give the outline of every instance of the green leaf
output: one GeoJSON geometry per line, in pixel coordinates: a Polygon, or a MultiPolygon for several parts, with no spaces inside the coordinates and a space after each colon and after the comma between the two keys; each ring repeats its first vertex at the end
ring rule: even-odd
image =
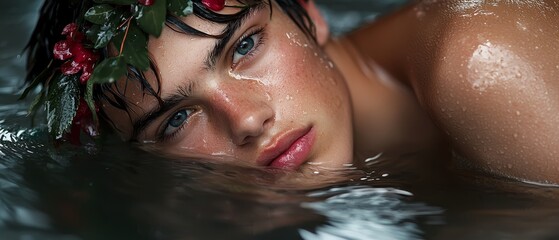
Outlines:
{"type": "Polygon", "coordinates": [[[94,85],[90,78],[86,86],[85,96],[84,94],[84,99],[87,104],[89,108],[92,113],[92,117],[95,125],[98,125],[98,119],[97,115],[96,108],[93,97],[93,89],[94,85]]]}
{"type": "Polygon", "coordinates": [[[97,65],[96,65],[94,70],[90,78],[86,84],[99,84],[110,83],[114,82],[119,79],[127,73],[127,67],[125,59],[121,55],[116,57],[106,58],[97,65]]]}
{"type": "Polygon", "coordinates": [[[166,15],[166,7],[167,5],[165,0],[156,0],[154,4],[150,6],[145,6],[139,5],[135,13],[136,18],[139,26],[143,30],[149,34],[154,36],[159,37],[164,26],[166,15]]]}
{"type": "MultiPolygon", "coordinates": [[[[130,28],[128,29],[128,33],[126,37],[122,53],[127,63],[139,69],[144,71],[148,69],[150,65],[148,53],[147,48],[147,37],[145,33],[135,24],[130,24],[130,28]]],[[[121,44],[125,34],[124,30],[115,37],[114,42],[115,46],[121,46],[121,44]]]]}
{"type": "Polygon", "coordinates": [[[193,11],[193,4],[191,0],[167,0],[168,2],[168,10],[174,14],[178,16],[185,16],[189,15],[194,12],[193,11]]]}
{"type": "Polygon", "coordinates": [[[93,96],[93,89],[94,85],[99,84],[112,83],[124,76],[127,72],[127,67],[125,59],[121,55],[116,57],[108,58],[100,62],[95,68],[90,78],[87,83],[86,88],[84,99],[86,102],[92,113],[94,122],[97,126],[98,122],[93,96]]]}
{"type": "Polygon", "coordinates": [[[47,110],[47,121],[48,131],[52,134],[55,139],[60,139],[69,129],[76,114],[80,96],[79,83],[79,75],[75,74],[76,75],[67,76],[62,74],[57,77],[51,83],[48,89],[46,104],[47,110]]]}
{"type": "Polygon", "coordinates": [[[122,14],[113,14],[108,21],[104,21],[103,25],[94,25],[87,30],[86,34],[87,38],[94,43],[94,48],[97,49],[102,48],[108,45],[109,43],[118,32],[118,27],[121,23],[123,16],[122,14]]]}
{"type": "Polygon", "coordinates": [[[90,22],[93,23],[101,25],[107,22],[112,15],[116,13],[115,9],[111,6],[107,4],[102,4],[90,8],[85,14],[85,19],[90,22]]]}
{"type": "Polygon", "coordinates": [[[95,3],[103,3],[119,5],[128,5],[132,4],[137,3],[137,0],[94,0],[95,3]]]}

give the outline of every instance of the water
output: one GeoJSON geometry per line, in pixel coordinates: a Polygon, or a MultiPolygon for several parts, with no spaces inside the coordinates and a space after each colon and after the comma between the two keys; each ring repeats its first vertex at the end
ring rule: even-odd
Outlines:
{"type": "MultiPolygon", "coordinates": [[[[540,186],[482,174],[457,164],[449,169],[446,158],[414,155],[382,160],[382,156],[369,161],[369,169],[310,175],[292,174],[291,178],[316,179],[313,185],[303,187],[277,183],[277,176],[289,173],[171,160],[145,153],[125,144],[105,140],[103,147],[87,146],[83,148],[68,146],[56,148],[47,142],[44,123],[32,128],[25,111],[29,103],[16,101],[23,74],[24,59],[18,56],[35,20],[38,1],[2,1],[0,4],[0,113],[0,239],[552,239],[559,238],[559,191],[552,186],[540,186]]],[[[329,8],[323,8],[337,35],[366,19],[373,19],[380,10],[390,9],[402,1],[356,1],[329,1],[329,8]]]]}

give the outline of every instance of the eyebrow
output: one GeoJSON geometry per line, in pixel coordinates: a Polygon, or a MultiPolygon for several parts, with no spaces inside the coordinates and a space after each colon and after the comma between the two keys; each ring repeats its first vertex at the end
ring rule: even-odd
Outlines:
{"type": "MultiPolygon", "coordinates": [[[[204,64],[207,69],[214,69],[217,61],[222,55],[224,51],[223,50],[227,45],[238,30],[254,13],[263,9],[265,4],[257,4],[257,5],[242,11],[248,11],[243,14],[241,18],[234,20],[227,24],[226,29],[217,37],[220,37],[217,42],[209,52],[204,61],[204,64]]],[[[132,134],[129,141],[136,141],[139,135],[158,118],[173,108],[187,97],[185,94],[181,93],[179,88],[177,92],[165,98],[160,102],[159,107],[153,108],[145,113],[139,118],[132,123],[133,127],[132,134]]]]}

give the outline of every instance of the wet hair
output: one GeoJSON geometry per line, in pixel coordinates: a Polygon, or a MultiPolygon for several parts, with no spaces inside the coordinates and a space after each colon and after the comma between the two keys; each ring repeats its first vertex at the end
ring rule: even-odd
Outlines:
{"type": "MultiPolygon", "coordinates": [[[[38,22],[26,47],[28,54],[26,83],[29,84],[40,75],[53,76],[60,65],[59,61],[52,62],[53,56],[52,50],[55,43],[61,39],[61,32],[65,25],[71,22],[83,22],[83,14],[92,4],[92,0],[46,0],[40,11],[38,22]]],[[[193,0],[193,14],[202,19],[212,22],[225,25],[225,29],[221,34],[213,35],[198,30],[182,21],[177,17],[167,13],[166,26],[177,32],[196,36],[220,39],[232,38],[233,31],[240,24],[240,20],[250,12],[250,8],[261,7],[266,4],[271,8],[271,1],[275,1],[286,15],[309,37],[315,40],[315,28],[310,18],[300,2],[309,0],[237,0],[244,8],[233,14],[220,14],[209,10],[203,6],[200,0],[193,0]]],[[[150,67],[157,77],[154,85],[150,84],[143,72],[133,66],[129,66],[126,83],[122,89],[113,84],[100,85],[94,88],[94,98],[96,102],[100,100],[108,102],[113,106],[126,112],[130,115],[131,103],[125,98],[126,86],[131,82],[137,82],[141,87],[144,93],[153,96],[162,104],[160,96],[160,81],[156,65],[150,58],[150,67]]],[[[110,119],[102,110],[99,116],[115,128],[110,119]]],[[[103,57],[108,57],[108,50],[104,49],[102,53],[103,57]]]]}

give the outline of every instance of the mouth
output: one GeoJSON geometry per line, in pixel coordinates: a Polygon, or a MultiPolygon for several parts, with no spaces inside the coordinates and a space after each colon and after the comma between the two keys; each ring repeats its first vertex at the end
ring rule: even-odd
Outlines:
{"type": "Polygon", "coordinates": [[[256,162],[263,166],[268,166],[274,168],[290,170],[295,170],[304,163],[306,162],[314,144],[315,138],[315,133],[314,128],[310,127],[292,131],[280,137],[274,142],[270,146],[266,147],[256,162]]]}

